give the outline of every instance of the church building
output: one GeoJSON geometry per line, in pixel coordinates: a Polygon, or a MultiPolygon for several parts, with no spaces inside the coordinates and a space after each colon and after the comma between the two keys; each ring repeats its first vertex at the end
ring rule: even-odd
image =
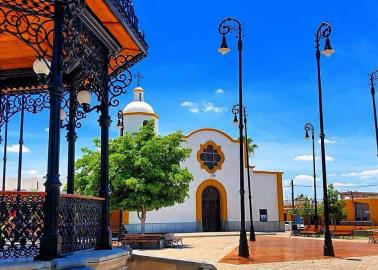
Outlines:
{"type": "MultiPolygon", "coordinates": [[[[195,130],[186,135],[185,147],[192,149],[191,156],[181,165],[188,168],[195,178],[190,184],[189,196],[184,203],[165,208],[147,213],[145,232],[187,232],[210,231],[235,231],[240,229],[240,204],[239,181],[239,140],[233,138],[221,130],[206,127],[195,130]]],[[[260,171],[252,166],[245,168],[245,196],[246,228],[249,229],[249,211],[247,173],[249,169],[251,179],[253,220],[256,231],[284,231],[282,172],[270,171],[260,171]]],[[[124,123],[126,132],[136,132],[151,119],[155,120],[155,129],[158,133],[159,117],[150,105],[144,101],[144,90],[140,86],[133,90],[134,100],[127,105],[123,111],[124,123]]],[[[123,216],[123,222],[130,233],[140,232],[140,222],[136,212],[130,212],[123,216]]]]}

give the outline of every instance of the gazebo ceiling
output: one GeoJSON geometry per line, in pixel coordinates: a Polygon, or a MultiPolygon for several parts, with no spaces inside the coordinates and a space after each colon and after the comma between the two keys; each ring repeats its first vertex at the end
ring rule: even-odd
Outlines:
{"type": "Polygon", "coordinates": [[[12,35],[2,33],[0,36],[0,71],[6,70],[23,69],[27,68],[31,68],[33,63],[36,58],[36,53],[30,46],[26,45],[23,41],[12,35]]]}
{"type": "MultiPolygon", "coordinates": [[[[126,12],[122,15],[122,4],[123,0],[86,0],[86,6],[83,14],[91,15],[102,29],[100,30],[106,33],[112,39],[112,44],[117,44],[119,49],[131,56],[135,56],[141,54],[146,54],[147,45],[143,39],[138,36],[138,30],[136,25],[127,24],[128,17],[125,18],[125,15],[131,15],[126,12]]],[[[0,12],[0,72],[6,71],[17,70],[32,69],[33,63],[37,56],[37,52],[23,41],[12,34],[6,32],[1,32],[2,25],[5,19],[3,12],[0,12]]],[[[51,32],[53,25],[50,18],[44,17],[35,18],[28,16],[28,21],[37,21],[42,18],[48,21],[45,26],[49,25],[51,29],[45,29],[51,32]]],[[[42,49],[47,49],[48,55],[51,55],[51,47],[46,43],[41,45],[42,49]]],[[[83,19],[85,24],[88,20],[83,19]]],[[[2,10],[7,10],[3,6],[2,10]]],[[[41,24],[40,20],[37,24],[41,24]]],[[[86,15],[80,16],[85,17],[86,15]]]]}

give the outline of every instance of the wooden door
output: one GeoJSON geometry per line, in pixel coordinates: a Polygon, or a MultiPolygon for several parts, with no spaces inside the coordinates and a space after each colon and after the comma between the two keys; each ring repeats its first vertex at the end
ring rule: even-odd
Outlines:
{"type": "Polygon", "coordinates": [[[219,193],[216,188],[210,186],[206,188],[205,189],[202,194],[202,221],[203,231],[206,232],[220,231],[221,230],[220,211],[220,197],[219,193]]]}

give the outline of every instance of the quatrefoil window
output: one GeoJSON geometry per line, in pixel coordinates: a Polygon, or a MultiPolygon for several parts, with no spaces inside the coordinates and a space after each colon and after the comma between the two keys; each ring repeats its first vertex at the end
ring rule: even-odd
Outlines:
{"type": "Polygon", "coordinates": [[[213,173],[218,170],[221,169],[224,162],[224,155],[222,151],[220,146],[211,141],[209,141],[204,144],[200,144],[200,149],[197,153],[197,159],[200,164],[201,164],[201,168],[206,170],[207,172],[212,173],[213,173]]]}

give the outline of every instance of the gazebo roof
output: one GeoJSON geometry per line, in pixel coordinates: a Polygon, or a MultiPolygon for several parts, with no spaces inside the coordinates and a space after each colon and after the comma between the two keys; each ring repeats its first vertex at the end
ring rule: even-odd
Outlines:
{"type": "MultiPolygon", "coordinates": [[[[22,0],[4,0],[0,2],[0,79],[8,81],[12,77],[18,77],[22,74],[26,77],[30,78],[34,75],[32,72],[32,65],[38,55],[35,44],[27,44],[17,35],[21,35],[25,39],[30,38],[31,42],[40,41],[37,50],[45,50],[47,56],[51,56],[51,51],[53,23],[52,21],[53,11],[53,0],[29,0],[27,4],[22,0]],[[17,13],[19,21],[17,23],[26,24],[16,30],[16,22],[12,22],[12,14],[7,12],[17,13]],[[28,5],[40,3],[40,7],[34,10],[27,11],[28,5]],[[36,34],[36,30],[37,25],[43,25],[43,30],[36,34]],[[11,6],[13,10],[15,6],[20,8],[20,11],[9,11],[11,6]],[[17,33],[21,29],[25,32],[17,33]]],[[[138,20],[135,14],[130,0],[85,0],[85,7],[79,16],[87,27],[97,30],[96,35],[100,38],[109,49],[119,54],[127,54],[128,59],[137,58],[129,64],[133,64],[145,55],[148,47],[144,39],[144,35],[138,30],[138,20]]],[[[115,70],[109,70],[110,73],[115,70]]]]}

